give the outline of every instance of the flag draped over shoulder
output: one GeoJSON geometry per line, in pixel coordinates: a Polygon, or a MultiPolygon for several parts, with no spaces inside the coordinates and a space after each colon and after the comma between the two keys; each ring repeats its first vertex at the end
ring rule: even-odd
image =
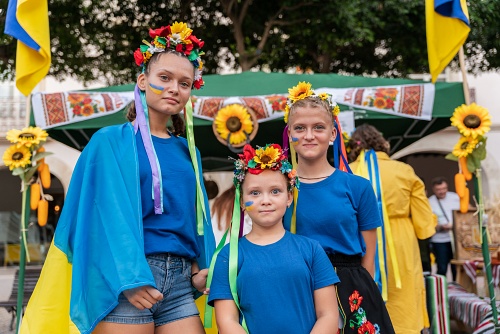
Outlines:
{"type": "Polygon", "coordinates": [[[470,25],[467,7],[466,0],[426,0],[426,28],[429,65],[432,82],[436,81],[438,76],[454,57],[467,38],[470,30],[470,25]]]}
{"type": "Polygon", "coordinates": [[[6,18],[5,33],[12,36],[18,40],[17,44],[16,65],[16,86],[25,96],[29,95],[37,84],[45,77],[49,70],[51,61],[48,10],[48,4],[47,0],[10,0],[8,6],[6,18]]]}

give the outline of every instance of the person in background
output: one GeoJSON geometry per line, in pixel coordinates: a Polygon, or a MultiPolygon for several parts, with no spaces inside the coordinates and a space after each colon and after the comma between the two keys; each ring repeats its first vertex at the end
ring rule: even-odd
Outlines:
{"type": "Polygon", "coordinates": [[[449,262],[453,259],[452,238],[451,232],[453,227],[453,210],[460,210],[460,199],[457,193],[448,191],[448,181],[443,177],[437,177],[431,180],[433,195],[428,198],[433,211],[436,215],[439,223],[436,227],[436,232],[431,239],[431,247],[436,259],[437,269],[437,274],[447,276],[448,267],[450,264],[453,281],[456,281],[456,267],[449,262]]]}
{"type": "Polygon", "coordinates": [[[378,130],[374,127],[366,123],[357,127],[353,133],[349,142],[350,151],[349,160],[354,162],[350,165],[354,173],[364,161],[361,161],[361,152],[366,158],[370,151],[375,153],[381,184],[383,202],[379,196],[380,207],[385,204],[388,221],[384,221],[388,274],[387,299],[386,306],[392,321],[396,333],[419,334],[423,328],[428,326],[428,316],[426,311],[424,279],[418,243],[418,239],[427,239],[435,233],[432,211],[425,193],[425,187],[422,181],[415,173],[412,167],[404,163],[389,158],[389,144],[378,130]],[[394,244],[395,258],[391,257],[389,241],[394,244]],[[397,273],[399,273],[401,287],[397,286],[397,273]],[[392,241],[387,232],[390,228],[392,241]]]}

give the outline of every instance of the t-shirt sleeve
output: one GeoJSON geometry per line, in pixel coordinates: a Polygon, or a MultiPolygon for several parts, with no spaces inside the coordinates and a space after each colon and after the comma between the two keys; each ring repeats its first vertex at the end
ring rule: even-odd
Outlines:
{"type": "Polygon", "coordinates": [[[339,283],[340,281],[336,273],[325,252],[318,242],[313,242],[313,262],[312,270],[314,277],[314,290],[339,283]]]}
{"type": "Polygon", "coordinates": [[[364,231],[369,230],[382,226],[382,223],[375,194],[371,185],[369,181],[365,179],[361,179],[365,182],[360,182],[360,193],[358,207],[358,225],[360,231],[364,231]]]}
{"type": "Polygon", "coordinates": [[[229,281],[228,269],[229,261],[229,245],[226,245],[218,254],[214,268],[213,276],[208,299],[208,305],[213,306],[214,301],[222,299],[227,300],[232,300],[233,298],[230,290],[229,281]]]}

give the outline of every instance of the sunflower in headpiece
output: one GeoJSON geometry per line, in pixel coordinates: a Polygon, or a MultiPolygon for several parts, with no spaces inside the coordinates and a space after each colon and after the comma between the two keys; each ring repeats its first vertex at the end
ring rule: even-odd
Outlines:
{"type": "Polygon", "coordinates": [[[279,144],[269,144],[256,150],[248,144],[246,144],[243,149],[243,153],[238,155],[239,159],[234,160],[234,176],[233,181],[236,186],[240,185],[244,180],[246,173],[256,174],[257,175],[261,173],[266,169],[279,171],[288,177],[289,185],[289,189],[299,186],[299,180],[297,176],[296,171],[288,161],[287,156],[279,144]]]}
{"type": "Polygon", "coordinates": [[[451,125],[456,127],[463,136],[475,138],[479,136],[483,136],[490,130],[491,122],[489,113],[487,109],[476,104],[473,103],[468,106],[464,104],[456,108],[451,119],[451,125]]]}
{"type": "Polygon", "coordinates": [[[293,104],[301,100],[308,98],[316,98],[327,102],[331,111],[333,116],[337,116],[340,111],[340,109],[330,94],[326,93],[322,93],[316,94],[314,90],[311,87],[311,83],[300,82],[295,86],[288,89],[289,94],[287,99],[287,103],[284,110],[284,120],[287,124],[290,110],[293,104]]]}
{"type": "Polygon", "coordinates": [[[454,148],[452,152],[453,155],[460,158],[461,157],[466,157],[473,152],[473,151],[476,147],[478,143],[478,140],[472,137],[468,137],[462,136],[457,143],[454,148]]]}
{"type": "Polygon", "coordinates": [[[24,146],[20,146],[12,145],[4,152],[3,157],[3,161],[6,167],[9,167],[10,170],[12,170],[19,167],[24,168],[31,163],[30,157],[31,159],[31,153],[28,147],[24,146]]]}
{"type": "Polygon", "coordinates": [[[7,131],[6,139],[12,143],[17,144],[18,147],[23,146],[29,147],[38,145],[42,142],[46,141],[48,136],[47,132],[38,127],[27,127],[21,130],[14,129],[7,131]]]}
{"type": "Polygon", "coordinates": [[[239,145],[246,142],[253,129],[253,122],[250,114],[247,108],[240,104],[232,104],[223,108],[218,111],[214,121],[217,132],[223,140],[227,141],[229,137],[229,144],[234,145],[239,145]]]}
{"type": "Polygon", "coordinates": [[[144,69],[153,55],[160,52],[164,52],[168,49],[184,54],[193,65],[195,69],[193,88],[197,89],[201,88],[204,84],[202,76],[203,63],[200,58],[204,53],[201,49],[205,43],[192,34],[192,29],[189,28],[186,23],[176,21],[174,24],[155,29],[150,29],[149,34],[152,39],[151,41],[143,40],[143,44],[134,52],[134,57],[136,64],[144,69]]]}

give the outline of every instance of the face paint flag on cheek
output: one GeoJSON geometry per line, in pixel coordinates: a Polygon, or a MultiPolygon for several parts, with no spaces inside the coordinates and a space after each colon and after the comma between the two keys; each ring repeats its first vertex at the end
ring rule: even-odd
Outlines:
{"type": "Polygon", "coordinates": [[[164,88],[165,87],[155,85],[151,83],[149,83],[150,88],[152,92],[159,95],[163,92],[164,88]]]}
{"type": "Polygon", "coordinates": [[[299,139],[295,137],[290,138],[292,139],[292,145],[297,145],[298,143],[298,141],[299,139]]]}
{"type": "Polygon", "coordinates": [[[248,201],[244,203],[245,207],[246,210],[249,211],[253,210],[254,207],[253,206],[254,202],[252,201],[248,201]]]}

